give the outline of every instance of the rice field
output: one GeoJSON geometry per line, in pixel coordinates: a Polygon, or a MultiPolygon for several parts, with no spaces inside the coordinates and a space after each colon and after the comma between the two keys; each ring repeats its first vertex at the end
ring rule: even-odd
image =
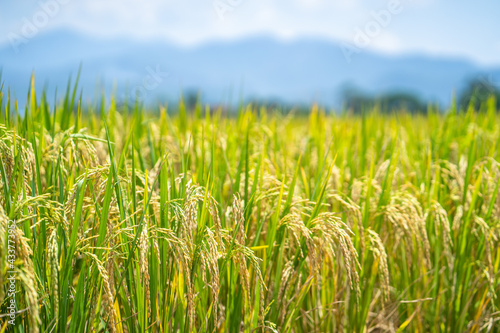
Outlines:
{"type": "Polygon", "coordinates": [[[349,112],[333,113],[313,105],[308,115],[247,105],[232,113],[198,104],[191,111],[182,103],[147,110],[137,103],[118,105],[115,99],[84,106],[73,88],[56,105],[44,93],[36,94],[33,83],[26,109],[21,111],[6,89],[0,95],[0,286],[0,332],[500,332],[499,294],[500,290],[500,152],[500,118],[492,98],[478,110],[458,110],[453,106],[444,114],[430,107],[426,115],[414,115],[403,112],[387,114],[376,108],[358,116],[349,112]]]}

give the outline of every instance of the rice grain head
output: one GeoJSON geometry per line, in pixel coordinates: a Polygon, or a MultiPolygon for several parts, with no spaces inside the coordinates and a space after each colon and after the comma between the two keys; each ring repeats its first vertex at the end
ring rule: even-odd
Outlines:
{"type": "Polygon", "coordinates": [[[5,296],[4,281],[4,269],[6,250],[5,246],[6,242],[5,236],[6,236],[9,221],[7,217],[1,204],[0,205],[0,304],[2,304],[5,296]]]}
{"type": "Polygon", "coordinates": [[[51,288],[54,307],[54,316],[56,319],[56,323],[59,316],[59,301],[58,284],[59,262],[58,257],[59,259],[58,249],[57,232],[55,228],[51,234],[47,243],[48,249],[48,259],[50,271],[51,284],[51,288]]]}
{"type": "MultiPolygon", "coordinates": [[[[359,275],[357,270],[360,266],[358,259],[358,254],[349,235],[353,233],[341,219],[333,214],[328,212],[321,213],[311,221],[313,240],[316,247],[316,251],[321,254],[322,252],[329,254],[332,258],[335,257],[336,250],[340,250],[345,268],[348,282],[350,289],[355,291],[358,301],[360,297],[359,275]]],[[[323,256],[319,255],[319,260],[323,261],[323,256]]]]}
{"type": "Polygon", "coordinates": [[[25,237],[23,231],[16,227],[15,232],[16,234],[15,239],[18,258],[22,261],[23,265],[19,272],[20,281],[22,281],[25,292],[25,297],[29,312],[28,317],[33,333],[39,333],[40,316],[39,318],[38,294],[36,290],[37,285],[34,271],[34,267],[31,259],[32,251],[28,243],[29,240],[25,237]]]}
{"type": "Polygon", "coordinates": [[[390,286],[389,275],[388,259],[385,247],[380,237],[376,232],[369,228],[367,234],[370,245],[370,249],[378,260],[378,270],[380,277],[384,299],[386,303],[389,299],[389,290],[390,286]]]}
{"type": "Polygon", "coordinates": [[[148,258],[149,246],[148,227],[147,222],[142,228],[141,234],[139,240],[139,254],[140,266],[141,274],[145,291],[146,302],[148,318],[151,318],[150,289],[149,285],[150,281],[149,268],[149,262],[148,258]]]}

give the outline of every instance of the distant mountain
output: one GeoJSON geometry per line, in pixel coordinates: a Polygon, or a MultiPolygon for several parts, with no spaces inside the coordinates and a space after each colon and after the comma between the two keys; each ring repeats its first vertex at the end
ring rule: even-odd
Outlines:
{"type": "Polygon", "coordinates": [[[485,73],[493,77],[500,77],[500,68],[485,68],[463,59],[438,58],[422,55],[391,56],[365,51],[353,55],[351,63],[346,60],[339,43],[315,39],[303,39],[286,42],[263,36],[259,36],[235,41],[216,41],[193,47],[182,47],[162,41],[142,41],[122,39],[104,40],[82,35],[71,31],[53,31],[46,34],[40,34],[19,47],[18,53],[10,44],[0,45],[0,66],[4,83],[10,86],[20,100],[25,100],[31,73],[34,69],[38,90],[45,86],[52,98],[57,86],[58,95],[63,95],[70,73],[75,76],[81,62],[82,66],[80,85],[87,100],[100,94],[100,89],[105,89],[108,93],[114,88],[118,97],[137,96],[148,102],[156,100],[176,100],[181,91],[196,90],[201,92],[204,101],[214,103],[238,102],[239,98],[280,101],[291,103],[307,103],[316,102],[337,107],[341,104],[341,92],[349,86],[373,94],[395,91],[411,92],[428,101],[438,102],[442,105],[448,104],[453,91],[460,91],[467,81],[485,73]]]}

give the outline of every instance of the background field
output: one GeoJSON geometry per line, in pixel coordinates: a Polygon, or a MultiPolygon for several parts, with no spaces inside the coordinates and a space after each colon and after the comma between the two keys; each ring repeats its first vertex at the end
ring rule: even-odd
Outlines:
{"type": "Polygon", "coordinates": [[[298,332],[499,332],[500,321],[497,295],[500,290],[500,209],[499,118],[493,98],[476,110],[451,108],[445,115],[430,108],[426,115],[411,115],[404,111],[388,114],[376,106],[360,114],[344,113],[334,114],[313,105],[308,116],[249,105],[241,106],[235,114],[197,104],[190,110],[183,104],[146,111],[138,104],[117,105],[114,99],[83,108],[71,89],[56,107],[32,88],[25,112],[18,112],[7,91],[0,92],[0,238],[0,313],[8,314],[8,226],[14,220],[16,295],[17,316],[13,327],[4,314],[0,319],[2,332],[253,332],[261,331],[298,332]]]}

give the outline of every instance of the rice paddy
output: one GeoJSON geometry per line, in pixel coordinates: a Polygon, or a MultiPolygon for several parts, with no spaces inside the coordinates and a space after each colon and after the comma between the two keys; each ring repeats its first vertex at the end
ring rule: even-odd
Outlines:
{"type": "Polygon", "coordinates": [[[119,104],[113,99],[86,106],[69,87],[65,97],[54,106],[44,94],[36,95],[33,83],[25,111],[21,112],[7,90],[0,93],[0,306],[0,332],[499,332],[500,237],[500,118],[492,98],[479,109],[458,110],[453,105],[445,114],[430,107],[426,115],[402,112],[387,114],[376,108],[360,115],[347,112],[334,113],[313,105],[308,115],[247,105],[231,113],[199,104],[188,110],[183,102],[148,110],[137,103],[119,104]]]}

